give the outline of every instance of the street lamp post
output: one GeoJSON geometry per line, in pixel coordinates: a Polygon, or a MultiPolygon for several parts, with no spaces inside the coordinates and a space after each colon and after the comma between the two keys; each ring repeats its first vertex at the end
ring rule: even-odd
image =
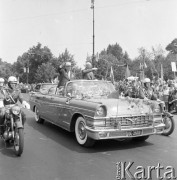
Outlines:
{"type": "Polygon", "coordinates": [[[27,76],[27,86],[28,84],[28,78],[29,70],[29,66],[28,64],[26,69],[27,71],[26,70],[27,76]]]}
{"type": "Polygon", "coordinates": [[[27,63],[25,67],[24,68],[24,72],[26,72],[26,79],[27,77],[26,82],[28,85],[28,81],[29,71],[29,57],[30,55],[34,55],[36,53],[28,52],[27,51],[28,56],[27,63]]]}
{"type": "Polygon", "coordinates": [[[95,52],[95,34],[94,29],[95,27],[94,26],[95,22],[94,17],[94,0],[91,0],[91,8],[93,11],[93,48],[92,61],[92,65],[94,66],[95,52]]]}
{"type": "Polygon", "coordinates": [[[29,68],[29,63],[28,65],[24,67],[24,73],[26,73],[26,78],[27,78],[26,82],[28,85],[28,80],[29,68]]]}

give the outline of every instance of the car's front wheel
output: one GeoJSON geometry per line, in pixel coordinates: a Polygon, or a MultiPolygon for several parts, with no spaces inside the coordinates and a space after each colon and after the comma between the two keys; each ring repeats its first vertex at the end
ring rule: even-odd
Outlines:
{"type": "Polygon", "coordinates": [[[82,146],[89,147],[93,146],[95,142],[95,140],[88,137],[87,134],[85,127],[86,125],[85,119],[82,117],[78,117],[75,124],[75,134],[77,142],[82,146]]]}
{"type": "Polygon", "coordinates": [[[44,119],[41,119],[40,114],[39,116],[39,111],[37,107],[36,106],[34,110],[35,114],[35,120],[36,122],[41,124],[44,123],[44,119]]]}

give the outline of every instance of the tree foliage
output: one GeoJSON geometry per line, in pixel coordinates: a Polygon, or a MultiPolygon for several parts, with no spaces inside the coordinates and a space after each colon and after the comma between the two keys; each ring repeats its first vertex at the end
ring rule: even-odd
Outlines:
{"type": "Polygon", "coordinates": [[[71,62],[71,69],[72,73],[75,77],[76,79],[80,79],[81,77],[81,69],[77,67],[76,63],[74,59],[74,55],[70,54],[68,50],[69,49],[64,49],[66,50],[62,53],[58,55],[60,56],[56,59],[58,60],[55,60],[55,64],[56,70],[58,66],[66,62],[71,62]]]}
{"type": "Polygon", "coordinates": [[[35,82],[39,82],[37,83],[44,82],[52,82],[53,79],[56,73],[55,69],[52,65],[51,67],[51,63],[47,62],[49,63],[41,63],[43,64],[39,66],[35,74],[35,82]]]}
{"type": "MultiPolygon", "coordinates": [[[[155,76],[160,78],[161,66],[163,67],[164,76],[165,80],[174,78],[174,74],[171,68],[171,62],[177,62],[177,39],[175,39],[165,47],[169,53],[165,56],[165,52],[160,45],[154,49],[154,47],[149,51],[143,47],[138,48],[138,56],[134,59],[130,59],[128,53],[122,49],[122,47],[117,43],[113,44],[109,44],[106,48],[99,52],[95,59],[93,59],[93,63],[91,57],[87,55],[86,61],[90,61],[94,66],[99,69],[95,72],[95,77],[98,79],[105,79],[110,80],[110,70],[112,66],[114,74],[115,81],[123,80],[125,77],[126,66],[128,65],[132,76],[140,76],[140,62],[141,64],[145,63],[147,67],[144,68],[145,76],[151,78],[151,79],[155,76]]],[[[71,62],[72,66],[72,72],[75,76],[75,79],[79,79],[82,78],[81,68],[78,67],[73,55],[66,49],[62,52],[59,53],[58,57],[54,57],[50,49],[46,46],[42,46],[39,42],[37,45],[32,47],[21,55],[18,56],[17,61],[12,64],[4,62],[0,58],[0,77],[7,79],[10,75],[14,75],[20,78],[20,82],[25,83],[27,79],[27,75],[24,71],[24,67],[29,67],[29,73],[28,75],[29,79],[28,83],[41,82],[49,82],[55,76],[57,75],[57,67],[65,62],[71,62]]]]}
{"type": "Polygon", "coordinates": [[[127,52],[124,53],[121,47],[116,43],[115,45],[108,45],[107,49],[105,51],[105,49],[100,52],[99,58],[97,64],[98,70],[96,74],[96,78],[101,79],[109,79],[110,81],[110,73],[111,65],[114,73],[114,77],[117,82],[125,77],[125,73],[126,65],[126,64],[130,64],[131,61],[130,60],[127,52]],[[125,65],[125,66],[121,66],[124,65],[125,65]]]}
{"type": "Polygon", "coordinates": [[[174,54],[177,54],[177,38],[175,39],[171,42],[171,43],[167,45],[166,50],[174,54]]]}
{"type": "Polygon", "coordinates": [[[0,57],[0,77],[4,78],[6,81],[10,75],[11,76],[13,73],[12,65],[9,63],[5,62],[4,63],[0,57]]]}
{"type": "Polygon", "coordinates": [[[65,51],[63,53],[59,54],[58,61],[60,64],[67,62],[71,62],[72,67],[73,67],[77,64],[76,63],[74,59],[74,55],[70,54],[68,50],[66,48],[65,51]]]}
{"type": "Polygon", "coordinates": [[[118,45],[120,44],[115,43],[117,44],[112,45],[108,45],[106,52],[107,54],[111,54],[112,55],[116,58],[117,58],[118,61],[121,61],[124,54],[123,53],[122,48],[118,45]]]}
{"type": "Polygon", "coordinates": [[[34,83],[35,81],[35,75],[39,66],[40,66],[44,63],[46,63],[50,61],[53,57],[53,55],[48,47],[44,46],[43,48],[42,46],[39,42],[36,46],[34,46],[28,50],[29,51],[23,53],[22,55],[17,58],[17,63],[16,61],[13,65],[13,70],[14,68],[17,75],[20,79],[21,82],[25,83],[27,79],[27,75],[24,71],[24,68],[29,68],[29,73],[28,75],[29,79],[29,83],[34,83]]]}

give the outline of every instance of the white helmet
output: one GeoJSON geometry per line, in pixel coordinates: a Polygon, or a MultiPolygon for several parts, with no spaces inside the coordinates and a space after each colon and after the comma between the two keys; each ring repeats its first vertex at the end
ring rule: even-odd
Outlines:
{"type": "Polygon", "coordinates": [[[17,82],[17,78],[13,76],[11,76],[8,78],[8,82],[18,83],[17,82]]]}
{"type": "Polygon", "coordinates": [[[0,78],[0,83],[4,83],[4,79],[2,78],[0,78]]]}
{"type": "Polygon", "coordinates": [[[144,83],[146,83],[150,82],[150,79],[149,78],[145,78],[144,81],[144,83]]]}

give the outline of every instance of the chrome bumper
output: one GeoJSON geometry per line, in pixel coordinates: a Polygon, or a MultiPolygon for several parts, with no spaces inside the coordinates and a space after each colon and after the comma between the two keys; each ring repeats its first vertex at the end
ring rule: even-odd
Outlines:
{"type": "Polygon", "coordinates": [[[96,140],[107,139],[111,139],[128,138],[137,137],[149,135],[162,134],[165,126],[166,125],[162,123],[154,127],[153,126],[147,127],[136,128],[126,129],[120,129],[122,130],[116,129],[94,129],[87,126],[85,127],[87,132],[88,137],[89,137],[96,140]]]}

